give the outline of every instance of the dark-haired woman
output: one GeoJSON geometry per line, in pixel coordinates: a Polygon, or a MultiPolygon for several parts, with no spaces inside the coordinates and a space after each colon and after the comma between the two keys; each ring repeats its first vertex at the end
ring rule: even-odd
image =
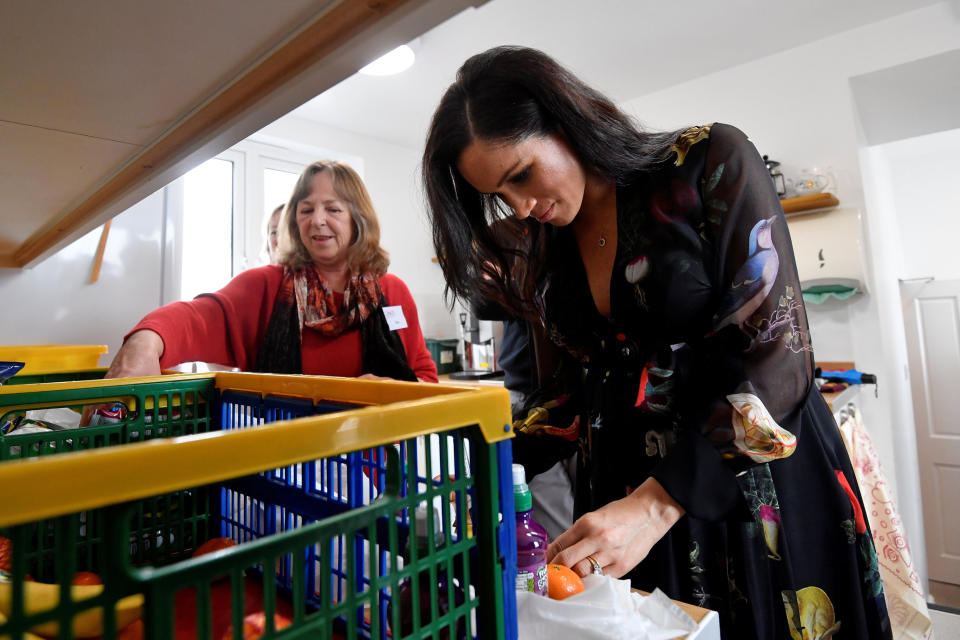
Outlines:
{"type": "Polygon", "coordinates": [[[303,171],[279,220],[279,240],[273,264],[244,271],[216,293],[202,295],[191,301],[171,303],[147,315],[128,335],[108,370],[108,377],[158,375],[163,368],[194,360],[238,367],[250,371],[437,381],[436,367],[425,344],[413,298],[401,278],[385,272],[390,261],[380,245],[379,221],[365,186],[354,170],[343,163],[315,162],[303,171]]]}
{"type": "Polygon", "coordinates": [[[469,58],[443,97],[430,127],[423,167],[435,243],[450,291],[459,298],[494,298],[516,314],[540,322],[563,354],[542,380],[537,400],[549,417],[535,410],[516,439],[515,457],[535,473],[571,451],[579,451],[576,523],[551,544],[547,557],[579,571],[629,577],[638,589],[662,588],[669,596],[718,610],[726,638],[882,638],[891,636],[876,556],[852,469],[831,413],[814,385],[812,350],[790,240],[777,195],[756,149],[738,129],[718,123],[670,133],[644,133],[610,102],[542,52],[504,46],[469,58]],[[510,217],[513,238],[491,233],[491,222],[510,217]]]}

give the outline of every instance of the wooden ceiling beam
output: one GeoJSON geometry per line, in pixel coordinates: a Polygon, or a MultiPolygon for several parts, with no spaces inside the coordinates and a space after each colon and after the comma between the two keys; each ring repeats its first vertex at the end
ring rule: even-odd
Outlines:
{"type": "Polygon", "coordinates": [[[0,256],[0,266],[26,266],[57,246],[66,236],[94,220],[110,204],[181,158],[208,132],[229,122],[357,36],[406,5],[417,5],[423,0],[342,0],[314,19],[310,24],[271,54],[248,70],[225,89],[207,101],[137,155],[92,193],[57,218],[56,222],[35,233],[11,254],[0,256]]]}

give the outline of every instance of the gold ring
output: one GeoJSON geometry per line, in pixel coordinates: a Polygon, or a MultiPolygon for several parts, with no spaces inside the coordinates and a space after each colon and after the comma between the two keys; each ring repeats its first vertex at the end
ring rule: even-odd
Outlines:
{"type": "Polygon", "coordinates": [[[603,570],[598,561],[594,557],[593,555],[588,555],[586,558],[592,566],[592,573],[595,575],[603,575],[603,570]]]}

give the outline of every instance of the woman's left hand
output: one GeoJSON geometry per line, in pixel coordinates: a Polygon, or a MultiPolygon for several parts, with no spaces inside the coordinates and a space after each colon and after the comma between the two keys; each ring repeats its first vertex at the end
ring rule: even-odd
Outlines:
{"type": "Polygon", "coordinates": [[[587,557],[592,556],[607,575],[618,579],[630,571],[646,557],[650,550],[683,515],[684,511],[654,478],[648,478],[644,483],[625,498],[612,502],[578,519],[571,528],[562,534],[547,547],[547,562],[568,566],[580,575],[585,576],[593,572],[593,565],[587,557]]]}

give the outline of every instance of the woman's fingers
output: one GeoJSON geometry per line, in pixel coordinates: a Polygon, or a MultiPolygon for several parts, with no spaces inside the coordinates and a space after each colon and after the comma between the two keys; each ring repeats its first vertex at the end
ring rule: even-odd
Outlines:
{"type": "Polygon", "coordinates": [[[644,559],[650,550],[682,515],[684,510],[651,477],[627,497],[612,502],[578,519],[570,529],[559,536],[548,548],[548,562],[566,565],[582,576],[594,573],[594,559],[605,575],[619,579],[644,559]]]}
{"type": "Polygon", "coordinates": [[[546,559],[548,563],[563,564],[556,561],[556,557],[565,549],[564,545],[560,542],[560,538],[559,538],[548,544],[546,554],[546,559]]]}
{"type": "Polygon", "coordinates": [[[586,538],[566,550],[559,538],[549,545],[547,555],[549,563],[562,564],[569,567],[582,577],[597,573],[607,573],[606,568],[612,560],[610,554],[599,549],[596,538],[586,538]]]}
{"type": "Polygon", "coordinates": [[[582,577],[590,575],[605,575],[603,558],[601,552],[587,555],[584,559],[578,562],[571,568],[582,577]]]}
{"type": "MultiPolygon", "coordinates": [[[[141,376],[156,376],[161,375],[159,360],[164,350],[164,344],[160,335],[150,330],[143,329],[130,335],[118,351],[105,375],[105,378],[136,377],[141,376]]],[[[102,408],[110,408],[111,404],[88,405],[83,408],[79,427],[84,427],[89,425],[96,410],[102,408]]]]}

